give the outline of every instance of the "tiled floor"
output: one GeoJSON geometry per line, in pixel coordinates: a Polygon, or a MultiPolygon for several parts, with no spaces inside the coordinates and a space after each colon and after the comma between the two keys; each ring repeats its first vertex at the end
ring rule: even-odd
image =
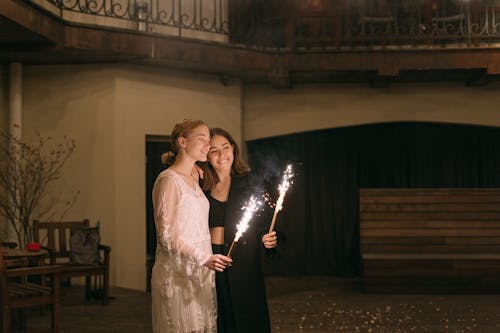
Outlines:
{"type": "MultiPolygon", "coordinates": [[[[281,332],[289,333],[302,332],[349,332],[386,333],[409,332],[457,333],[461,332],[492,333],[500,333],[500,295],[400,295],[362,294],[357,279],[343,279],[331,277],[273,277],[267,279],[271,320],[274,333],[281,332]]],[[[85,303],[83,299],[83,290],[79,287],[63,288],[61,319],[61,333],[115,332],[126,333],[151,332],[150,317],[150,297],[147,293],[116,288],[111,289],[113,298],[108,306],[103,306],[98,303],[85,303]]],[[[48,310],[44,310],[42,316],[37,308],[28,314],[28,332],[47,332],[50,323],[48,310]]]]}

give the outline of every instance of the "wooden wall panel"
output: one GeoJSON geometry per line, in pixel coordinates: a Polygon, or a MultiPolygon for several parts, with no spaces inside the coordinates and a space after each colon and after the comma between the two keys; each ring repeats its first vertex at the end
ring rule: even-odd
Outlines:
{"type": "Polygon", "coordinates": [[[500,292],[500,226],[500,189],[360,189],[360,237],[364,287],[369,292],[500,292]],[[433,283],[439,278],[445,279],[446,283],[433,283]]]}

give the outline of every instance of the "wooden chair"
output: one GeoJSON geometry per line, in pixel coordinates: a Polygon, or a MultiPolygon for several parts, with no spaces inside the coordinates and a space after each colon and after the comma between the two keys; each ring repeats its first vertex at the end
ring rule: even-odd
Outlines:
{"type": "Polygon", "coordinates": [[[86,300],[93,298],[98,298],[102,300],[102,304],[107,304],[109,299],[109,279],[110,247],[100,244],[99,249],[101,256],[101,262],[96,265],[75,265],[69,262],[70,253],[71,251],[69,242],[71,235],[80,227],[89,228],[89,220],[85,219],[81,221],[49,222],[34,221],[34,240],[39,243],[50,252],[50,264],[62,265],[61,277],[68,277],[68,278],[80,276],[85,278],[85,294],[86,300]]]}
{"type": "MultiPolygon", "coordinates": [[[[26,258],[4,260],[2,248],[0,246],[0,278],[2,309],[2,332],[6,333],[10,332],[10,313],[12,309],[19,309],[20,311],[24,308],[42,305],[50,305],[52,308],[52,318],[51,322],[52,332],[56,333],[59,332],[60,313],[59,292],[59,280],[60,266],[54,266],[27,267],[17,268],[9,268],[22,266],[27,263],[26,258]],[[30,281],[33,276],[39,277],[41,283],[35,283],[30,281]]],[[[21,329],[24,329],[24,315],[21,324],[21,329]]]]}

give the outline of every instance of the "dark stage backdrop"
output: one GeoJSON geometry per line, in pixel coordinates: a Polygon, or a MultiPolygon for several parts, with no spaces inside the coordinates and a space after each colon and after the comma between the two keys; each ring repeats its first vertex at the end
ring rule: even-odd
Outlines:
{"type": "MultiPolygon", "coordinates": [[[[379,188],[500,187],[500,128],[461,125],[426,123],[385,123],[332,129],[257,140],[247,142],[250,163],[254,171],[262,176],[270,188],[275,188],[279,181],[280,174],[288,162],[293,162],[297,172],[295,182],[286,197],[284,208],[278,215],[277,226],[284,233],[280,240],[279,265],[266,267],[267,274],[330,274],[344,276],[359,274],[360,260],[359,231],[359,205],[358,192],[360,188],[379,188]]],[[[274,199],[277,193],[272,193],[274,199]]]]}

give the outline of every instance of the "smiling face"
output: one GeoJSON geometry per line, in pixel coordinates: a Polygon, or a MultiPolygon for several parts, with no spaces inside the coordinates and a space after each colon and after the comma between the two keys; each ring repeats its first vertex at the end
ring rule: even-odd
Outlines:
{"type": "Polygon", "coordinates": [[[208,155],[208,160],[210,164],[214,169],[218,173],[230,173],[231,169],[234,159],[234,148],[231,144],[228,139],[221,135],[215,135],[211,138],[210,145],[210,149],[208,155]]]}
{"type": "Polygon", "coordinates": [[[203,162],[207,160],[207,155],[210,148],[210,135],[208,127],[206,125],[202,125],[195,128],[185,137],[179,137],[179,144],[184,150],[187,156],[193,159],[193,160],[203,162]]]}

